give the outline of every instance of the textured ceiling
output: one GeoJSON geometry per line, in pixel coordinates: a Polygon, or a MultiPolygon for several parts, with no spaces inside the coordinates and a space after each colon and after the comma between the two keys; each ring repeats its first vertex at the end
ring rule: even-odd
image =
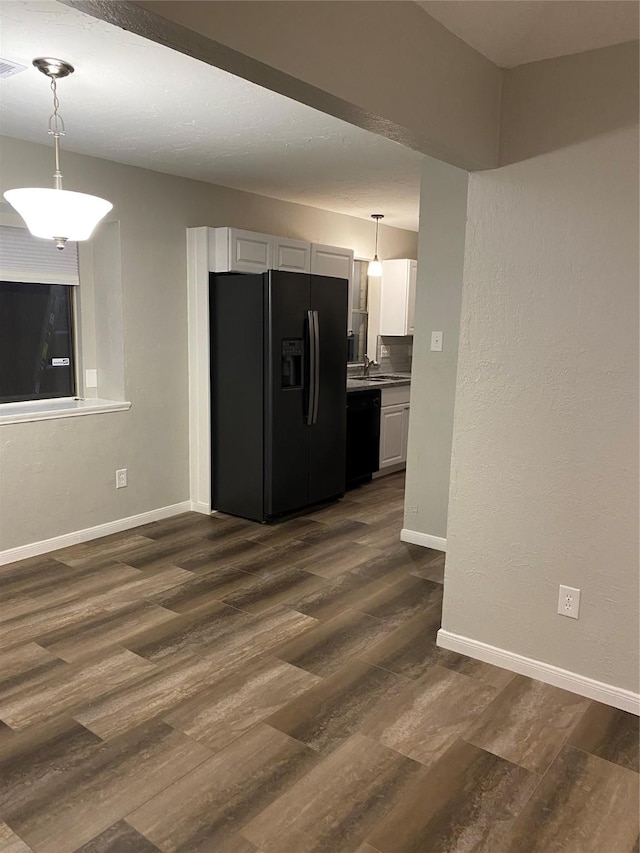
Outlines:
{"type": "Polygon", "coordinates": [[[64,149],[368,219],[372,212],[384,212],[386,224],[417,231],[421,155],[356,127],[55,2],[13,0],[0,3],[1,57],[29,66],[29,70],[0,82],[0,120],[3,134],[49,145],[46,127],[52,105],[48,82],[30,63],[37,56],[54,56],[70,61],[77,71],[59,82],[60,111],[67,125],[64,149]]]}
{"type": "MultiPolygon", "coordinates": [[[[368,219],[371,212],[384,211],[386,224],[417,230],[421,155],[406,148],[176,52],[50,0],[0,2],[0,56],[29,66],[28,71],[0,82],[0,120],[3,134],[48,145],[46,122],[52,108],[47,80],[30,65],[34,56],[55,55],[72,62],[77,72],[59,84],[62,114],[67,124],[65,149],[368,219]]],[[[633,0],[588,0],[584,2],[509,0],[426,0],[419,5],[474,48],[504,67],[638,38],[638,3],[633,0]]]]}
{"type": "Polygon", "coordinates": [[[417,4],[461,39],[500,67],[508,67],[612,45],[637,39],[639,34],[639,5],[637,0],[424,0],[417,4]]]}

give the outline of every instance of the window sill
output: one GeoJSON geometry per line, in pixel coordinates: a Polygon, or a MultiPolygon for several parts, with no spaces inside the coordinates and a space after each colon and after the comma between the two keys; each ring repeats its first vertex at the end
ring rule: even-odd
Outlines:
{"type": "Polygon", "coordinates": [[[58,398],[60,399],[42,400],[12,403],[5,403],[0,405],[0,425],[43,420],[73,417],[127,410],[131,407],[131,403],[99,399],[58,398]]]}

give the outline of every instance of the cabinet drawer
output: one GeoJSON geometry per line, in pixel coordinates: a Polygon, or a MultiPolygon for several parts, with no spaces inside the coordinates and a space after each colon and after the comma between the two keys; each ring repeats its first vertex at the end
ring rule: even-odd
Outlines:
{"type": "Polygon", "coordinates": [[[410,401],[410,385],[403,385],[401,386],[394,386],[383,388],[381,389],[382,395],[381,404],[383,407],[393,405],[408,404],[410,401]]]}

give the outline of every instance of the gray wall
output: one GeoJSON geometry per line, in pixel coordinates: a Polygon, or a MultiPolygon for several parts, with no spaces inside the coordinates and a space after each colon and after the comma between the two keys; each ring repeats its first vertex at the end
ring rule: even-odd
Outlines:
{"type": "Polygon", "coordinates": [[[419,235],[415,327],[404,524],[405,530],[443,539],[447,537],[450,463],[464,259],[468,172],[425,157],[421,177],[420,231],[419,235]],[[430,352],[431,331],[443,331],[443,352],[430,352]]]}
{"type": "MultiPolygon", "coordinates": [[[[494,167],[497,163],[501,71],[413,3],[400,0],[368,2],[241,2],[149,1],[134,4],[194,31],[200,38],[190,40],[175,32],[172,45],[183,52],[197,51],[198,56],[220,67],[382,135],[399,140],[410,147],[459,166],[472,169],[494,167]],[[269,69],[291,76],[288,80],[269,69]],[[231,48],[240,55],[231,55],[225,48],[231,48]]],[[[155,39],[162,37],[162,27],[143,24],[145,32],[155,39]]],[[[117,14],[116,4],[97,4],[100,14],[117,14]]],[[[134,16],[126,14],[127,27],[133,26],[134,16]]]]}
{"type": "Polygon", "coordinates": [[[637,46],[625,46],[518,67],[507,74],[504,122],[505,157],[512,165],[471,176],[454,433],[443,626],[447,631],[573,671],[623,689],[638,691],[638,103],[637,46]],[[559,583],[582,589],[580,617],[578,622],[556,614],[559,583]],[[598,106],[610,103],[617,105],[603,116],[598,106]]]}
{"type": "MultiPolygon", "coordinates": [[[[86,320],[85,367],[109,368],[99,357],[105,349],[105,322],[118,324],[118,305],[104,287],[120,288],[125,398],[133,402],[130,411],[0,426],[0,550],[24,545],[184,501],[189,496],[187,364],[186,226],[229,225],[329,244],[351,246],[359,256],[369,256],[373,234],[370,222],[66,152],[64,157],[66,186],[106,197],[114,203],[113,225],[100,232],[94,278],[83,297],[82,316],[86,320]],[[113,259],[113,232],[120,232],[119,253],[110,278],[106,272],[103,250],[113,259]],[[115,491],[115,469],[125,467],[129,470],[129,488],[115,491]],[[111,311],[105,319],[104,303],[108,303],[111,311]]],[[[14,185],[50,185],[52,148],[6,138],[2,138],[1,191],[14,185]]],[[[385,227],[384,242],[397,257],[416,255],[416,233],[385,227]]]]}

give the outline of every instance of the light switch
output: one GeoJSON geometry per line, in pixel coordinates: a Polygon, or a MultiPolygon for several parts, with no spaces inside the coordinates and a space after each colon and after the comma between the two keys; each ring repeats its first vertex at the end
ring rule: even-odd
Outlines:
{"type": "Polygon", "coordinates": [[[431,351],[435,351],[440,352],[443,350],[443,332],[439,331],[432,331],[431,336],[431,351]]]}

